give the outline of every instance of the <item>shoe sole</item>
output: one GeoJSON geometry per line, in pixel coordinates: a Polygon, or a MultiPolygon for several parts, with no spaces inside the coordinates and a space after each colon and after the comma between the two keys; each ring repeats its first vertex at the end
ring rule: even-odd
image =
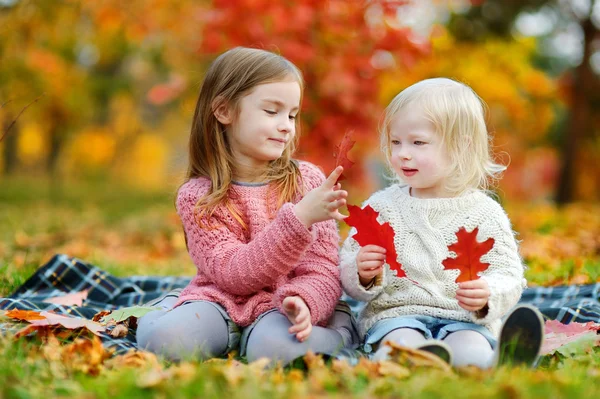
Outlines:
{"type": "Polygon", "coordinates": [[[535,308],[529,305],[519,305],[510,314],[503,324],[498,343],[496,365],[508,365],[519,366],[521,365],[532,366],[538,358],[541,348],[544,336],[544,319],[540,312],[535,308]]]}
{"type": "Polygon", "coordinates": [[[437,356],[447,363],[452,365],[452,355],[451,348],[445,343],[441,341],[435,340],[429,340],[420,346],[415,348],[416,349],[428,352],[437,356]]]}

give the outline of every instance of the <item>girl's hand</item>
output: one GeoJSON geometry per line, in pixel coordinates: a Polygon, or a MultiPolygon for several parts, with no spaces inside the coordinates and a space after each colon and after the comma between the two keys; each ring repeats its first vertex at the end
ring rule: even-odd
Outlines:
{"type": "Polygon", "coordinates": [[[343,220],[346,216],[341,214],[338,209],[346,205],[347,192],[340,189],[341,185],[335,183],[343,171],[343,167],[338,166],[323,183],[322,185],[312,190],[305,195],[300,202],[295,205],[294,210],[295,214],[305,226],[309,228],[312,224],[330,219],[343,220]]]}
{"type": "Polygon", "coordinates": [[[366,245],[368,246],[361,247],[357,256],[357,266],[359,278],[361,285],[366,286],[378,275],[382,273],[384,262],[385,264],[386,252],[385,248],[375,245],[366,245]]]}
{"type": "Polygon", "coordinates": [[[298,296],[293,296],[284,298],[282,305],[285,312],[284,313],[292,324],[288,331],[291,334],[296,334],[297,341],[302,342],[308,338],[312,330],[312,327],[310,311],[308,307],[302,298],[298,296]]]}
{"type": "Polygon", "coordinates": [[[458,301],[459,306],[468,311],[477,311],[483,309],[487,304],[490,296],[490,292],[488,284],[485,280],[480,278],[480,279],[459,283],[459,288],[456,293],[456,298],[458,301]]]}

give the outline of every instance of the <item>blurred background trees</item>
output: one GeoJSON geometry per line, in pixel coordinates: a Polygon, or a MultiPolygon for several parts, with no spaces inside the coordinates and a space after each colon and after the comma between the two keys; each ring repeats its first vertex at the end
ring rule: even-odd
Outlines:
{"type": "Polygon", "coordinates": [[[303,70],[307,83],[302,115],[303,137],[298,157],[316,162],[328,172],[333,166],[333,149],[347,130],[353,130],[358,143],[349,156],[358,163],[351,172],[348,186],[357,201],[382,184],[377,127],[383,108],[398,91],[420,79],[437,76],[449,76],[470,84],[489,105],[489,124],[500,159],[511,163],[499,190],[508,198],[516,200],[598,200],[600,190],[599,141],[600,7],[598,0],[512,1],[489,0],[419,1],[391,1],[297,0],[282,2],[262,0],[147,0],[89,2],[73,0],[50,1],[0,0],[0,132],[4,132],[24,107],[39,96],[39,100],[24,111],[0,145],[0,179],[25,174],[62,181],[66,179],[99,179],[146,187],[173,189],[184,174],[188,130],[204,69],[217,54],[237,44],[275,50],[293,61],[303,70]]]}

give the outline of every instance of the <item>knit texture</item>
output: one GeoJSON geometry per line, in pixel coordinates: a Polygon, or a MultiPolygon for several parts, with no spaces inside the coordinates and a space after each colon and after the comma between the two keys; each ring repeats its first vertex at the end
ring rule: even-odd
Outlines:
{"type": "MultiPolygon", "coordinates": [[[[229,197],[240,212],[247,225],[246,231],[224,207],[219,207],[212,219],[204,222],[217,224],[215,228],[201,228],[196,218],[195,206],[198,201],[210,188],[211,182],[205,177],[189,179],[179,190],[177,198],[177,211],[183,224],[190,256],[197,268],[197,274],[181,294],[177,306],[188,300],[207,300],[221,304],[236,324],[243,326],[249,325],[261,314],[276,307],[282,311],[282,301],[289,296],[300,296],[309,307],[313,324],[323,324],[333,312],[341,293],[338,263],[339,234],[334,220],[316,223],[308,230],[294,213],[294,205],[302,199],[300,195],[291,203],[286,203],[277,211],[272,210],[278,199],[269,185],[251,186],[234,184],[229,197]]],[[[324,174],[315,166],[307,162],[299,162],[305,193],[321,185],[325,178],[324,174]]]]}
{"type": "Polygon", "coordinates": [[[500,205],[481,191],[473,191],[460,197],[448,198],[422,199],[411,197],[407,185],[394,185],[372,195],[365,203],[380,213],[378,219],[379,223],[390,222],[395,232],[394,242],[398,258],[409,279],[397,277],[387,264],[374,286],[367,290],[359,283],[356,259],[360,246],[352,237],[357,229],[351,229],[340,253],[341,277],[344,290],[355,299],[368,302],[359,318],[359,331],[362,336],[379,320],[406,315],[422,315],[471,322],[483,325],[497,337],[502,317],[517,303],[526,284],[523,265],[508,217],[500,205]],[[478,226],[477,242],[482,242],[491,237],[496,241],[491,250],[480,258],[482,263],[489,263],[489,268],[479,275],[488,282],[491,294],[488,303],[488,312],[482,317],[477,313],[462,309],[455,298],[458,285],[455,281],[459,270],[445,270],[442,263],[445,258],[457,256],[447,247],[457,241],[456,233],[461,226],[470,232],[478,226]],[[418,285],[409,280],[417,281],[418,285]]]}

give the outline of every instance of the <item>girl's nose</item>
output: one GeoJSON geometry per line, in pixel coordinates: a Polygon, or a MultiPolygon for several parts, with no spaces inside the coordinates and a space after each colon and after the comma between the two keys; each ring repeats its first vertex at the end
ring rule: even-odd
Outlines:
{"type": "Polygon", "coordinates": [[[294,122],[288,118],[283,119],[285,120],[280,121],[280,122],[278,125],[278,130],[284,132],[291,132],[294,125],[294,122]]]}
{"type": "Polygon", "coordinates": [[[410,160],[412,157],[409,151],[403,148],[403,149],[400,150],[398,154],[401,159],[405,159],[410,160]]]}

